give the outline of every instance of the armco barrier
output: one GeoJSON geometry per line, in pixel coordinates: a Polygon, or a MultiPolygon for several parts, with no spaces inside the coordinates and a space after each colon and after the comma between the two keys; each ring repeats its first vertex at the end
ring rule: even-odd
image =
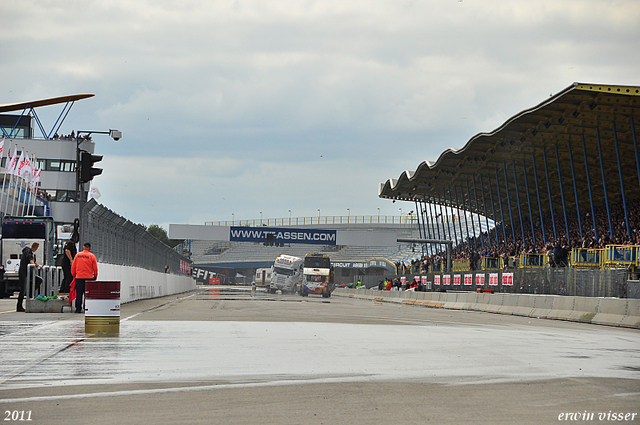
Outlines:
{"type": "Polygon", "coordinates": [[[489,312],[511,315],[551,319],[555,319],[640,329],[640,299],[628,299],[583,297],[576,296],[508,294],[502,293],[493,294],[466,292],[428,292],[424,293],[409,291],[402,292],[390,291],[354,290],[337,288],[333,293],[334,295],[373,300],[380,302],[400,302],[407,305],[489,312]]]}

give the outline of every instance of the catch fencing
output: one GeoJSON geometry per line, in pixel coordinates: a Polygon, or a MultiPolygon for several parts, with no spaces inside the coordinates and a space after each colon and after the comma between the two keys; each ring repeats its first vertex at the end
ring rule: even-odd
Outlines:
{"type": "Polygon", "coordinates": [[[387,278],[392,279],[404,277],[408,283],[417,278],[424,283],[427,291],[481,291],[486,290],[504,293],[539,294],[565,295],[589,297],[617,297],[622,298],[630,296],[629,289],[628,273],[626,269],[614,269],[600,270],[554,267],[535,269],[513,269],[490,271],[466,271],[447,273],[420,273],[390,276],[385,275],[371,276],[355,276],[354,283],[359,280],[368,287],[378,286],[380,280],[387,278]]]}
{"type": "Polygon", "coordinates": [[[181,273],[190,273],[191,261],[181,255],[151,235],[143,226],[135,224],[91,199],[83,208],[80,229],[80,245],[90,241],[92,247],[91,250],[96,256],[98,262],[103,263],[135,267],[158,272],[181,273]]]}

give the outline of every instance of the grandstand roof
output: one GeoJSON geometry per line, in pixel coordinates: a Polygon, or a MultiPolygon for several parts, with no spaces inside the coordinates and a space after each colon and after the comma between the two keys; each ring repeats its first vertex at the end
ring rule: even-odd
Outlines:
{"type": "Polygon", "coordinates": [[[505,170],[513,209],[517,208],[515,176],[518,182],[518,189],[523,215],[528,218],[526,181],[534,215],[538,214],[536,180],[542,201],[539,207],[544,214],[549,211],[549,190],[555,207],[562,205],[561,176],[567,210],[576,210],[573,182],[575,178],[580,208],[587,209],[590,201],[583,146],[585,147],[593,200],[596,207],[604,205],[604,191],[598,144],[600,138],[607,193],[610,203],[622,201],[622,193],[614,133],[617,137],[618,151],[624,191],[627,201],[640,198],[639,171],[636,162],[638,123],[640,119],[640,87],[575,83],[559,93],[550,97],[534,107],[518,113],[494,131],[473,136],[462,149],[446,149],[435,162],[425,161],[419,164],[415,171],[405,171],[396,179],[390,179],[379,185],[379,197],[383,198],[441,204],[449,203],[449,188],[452,188],[451,201],[455,205],[458,192],[463,198],[459,204],[468,205],[467,181],[469,185],[472,210],[500,222],[500,214],[495,205],[497,218],[493,216],[489,184],[493,193],[494,206],[498,199],[496,180],[496,171],[506,215],[505,170]],[[473,184],[474,177],[477,190],[478,207],[476,211],[473,184]],[[487,200],[485,206],[480,195],[483,188],[487,200]],[[454,195],[453,187],[458,188],[454,195]]]}
{"type": "Polygon", "coordinates": [[[70,95],[59,97],[38,100],[15,103],[5,104],[0,104],[0,113],[16,111],[23,110],[26,108],[33,108],[65,103],[69,102],[73,102],[84,99],[89,98],[94,96],[94,94],[76,94],[74,95],[70,95]]]}

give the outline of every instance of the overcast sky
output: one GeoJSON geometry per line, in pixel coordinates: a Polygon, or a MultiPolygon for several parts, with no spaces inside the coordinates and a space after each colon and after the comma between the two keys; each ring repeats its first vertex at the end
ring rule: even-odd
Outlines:
{"type": "MultiPolygon", "coordinates": [[[[93,180],[103,196],[98,201],[133,222],[166,224],[257,218],[294,217],[336,215],[389,215],[414,210],[412,203],[394,203],[377,198],[378,184],[415,168],[424,160],[436,160],[446,148],[461,148],[474,134],[494,130],[510,117],[576,82],[640,86],[640,0],[348,0],[299,1],[287,0],[2,0],[0,7],[0,104],[91,92],[97,96],[76,103],[60,131],[121,129],[124,137],[118,142],[96,134],[96,153],[103,154],[103,174],[93,180]]],[[[51,128],[61,109],[61,105],[36,110],[47,128],[51,128]]]]}

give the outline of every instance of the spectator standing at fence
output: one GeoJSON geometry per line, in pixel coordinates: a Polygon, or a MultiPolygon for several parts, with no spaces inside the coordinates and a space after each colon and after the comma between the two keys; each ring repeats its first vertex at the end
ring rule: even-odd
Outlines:
{"type": "Polygon", "coordinates": [[[76,244],[78,240],[75,234],[66,242],[63,249],[62,267],[64,275],[64,279],[60,291],[62,293],[70,293],[70,284],[73,279],[71,268],[72,263],[74,258],[77,253],[76,244]]]}
{"type": "Polygon", "coordinates": [[[16,312],[26,312],[23,306],[23,302],[27,286],[28,280],[28,264],[34,264],[38,267],[36,259],[34,252],[35,253],[39,247],[39,242],[33,242],[30,248],[29,246],[23,248],[19,267],[19,274],[20,290],[17,305],[16,312]]]}
{"type": "Polygon", "coordinates": [[[95,255],[90,252],[91,248],[91,244],[87,242],[83,246],[83,251],[76,255],[72,263],[71,272],[75,279],[76,298],[75,305],[75,313],[81,313],[83,308],[83,302],[86,280],[96,280],[98,275],[97,261],[95,255]]]}

